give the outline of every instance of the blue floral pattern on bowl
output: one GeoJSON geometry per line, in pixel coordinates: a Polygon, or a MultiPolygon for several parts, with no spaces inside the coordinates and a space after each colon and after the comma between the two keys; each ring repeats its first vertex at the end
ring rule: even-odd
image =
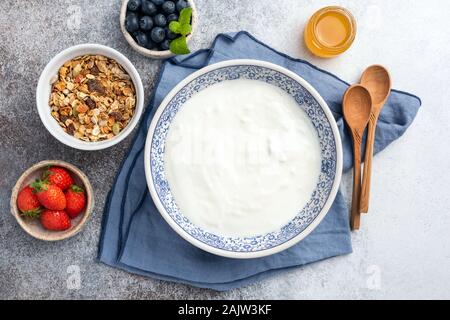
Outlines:
{"type": "Polygon", "coordinates": [[[153,184],[157,195],[164,209],[174,222],[192,237],[209,246],[226,251],[239,252],[255,252],[270,249],[281,245],[297,236],[313,222],[322,210],[330,195],[335,179],[337,160],[336,140],[330,123],[322,107],[310,92],[296,80],[285,74],[271,68],[255,65],[234,65],[213,70],[199,76],[179,90],[166,106],[157,122],[151,141],[150,156],[150,167],[153,184]],[[304,208],[300,208],[295,218],[276,232],[252,237],[226,237],[208,232],[191,223],[180,211],[172,194],[165,173],[164,160],[165,142],[171,123],[178,111],[192,95],[210,86],[220,82],[235,79],[246,79],[263,81],[280,88],[293,97],[310,118],[317,131],[320,141],[322,165],[318,183],[309,201],[304,208]]]}

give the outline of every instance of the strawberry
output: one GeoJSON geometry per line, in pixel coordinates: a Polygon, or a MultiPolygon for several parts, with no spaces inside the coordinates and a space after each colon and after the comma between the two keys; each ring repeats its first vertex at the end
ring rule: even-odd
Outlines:
{"type": "Polygon", "coordinates": [[[41,223],[44,228],[48,230],[59,231],[68,230],[71,226],[71,222],[69,217],[65,211],[63,210],[59,210],[55,211],[51,210],[46,210],[41,214],[40,219],[41,223]]]}
{"type": "Polygon", "coordinates": [[[84,190],[80,187],[76,185],[72,185],[65,193],[66,201],[67,205],[66,206],[66,211],[67,213],[72,219],[78,216],[83,209],[85,208],[86,204],[86,196],[84,190]]]}
{"type": "Polygon", "coordinates": [[[34,190],[35,194],[36,194],[39,201],[44,207],[50,210],[64,210],[66,206],[66,199],[64,194],[62,190],[56,185],[50,184],[46,181],[38,180],[38,179],[30,185],[34,190]]]}
{"type": "Polygon", "coordinates": [[[17,201],[17,205],[22,215],[34,218],[38,217],[42,210],[41,205],[36,195],[33,190],[30,186],[27,186],[21,190],[18,195],[17,201]]]}
{"type": "Polygon", "coordinates": [[[74,185],[74,181],[73,179],[67,170],[61,167],[49,167],[48,169],[43,172],[42,178],[43,180],[47,180],[48,182],[57,186],[62,190],[67,190],[73,183],[74,185]]]}

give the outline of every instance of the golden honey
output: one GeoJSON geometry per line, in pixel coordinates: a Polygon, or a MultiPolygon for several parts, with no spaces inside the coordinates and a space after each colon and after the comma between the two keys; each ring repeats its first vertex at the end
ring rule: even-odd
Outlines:
{"type": "Polygon", "coordinates": [[[331,6],[320,9],[310,19],[304,31],[304,40],[306,45],[311,52],[317,56],[325,58],[329,58],[337,56],[346,51],[352,44],[356,35],[356,22],[352,14],[344,8],[335,6],[331,6]]]}

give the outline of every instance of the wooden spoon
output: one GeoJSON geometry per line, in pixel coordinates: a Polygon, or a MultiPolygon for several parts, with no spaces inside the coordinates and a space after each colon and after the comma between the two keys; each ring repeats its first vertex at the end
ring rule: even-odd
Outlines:
{"type": "Polygon", "coordinates": [[[369,91],[364,87],[360,85],[352,85],[346,92],[343,99],[343,109],[344,117],[351,132],[353,141],[354,157],[353,184],[353,188],[350,224],[352,230],[358,230],[360,226],[360,212],[359,207],[360,199],[361,177],[361,147],[363,134],[368,123],[372,108],[372,101],[369,91]]]}
{"type": "Polygon", "coordinates": [[[366,69],[363,74],[360,82],[370,93],[372,97],[373,106],[368,126],[368,130],[365,153],[363,178],[362,183],[360,203],[360,208],[361,212],[366,213],[368,212],[371,178],[373,151],[377,121],[382,109],[390,94],[391,88],[391,79],[388,71],[383,66],[377,65],[373,65],[366,69]]]}

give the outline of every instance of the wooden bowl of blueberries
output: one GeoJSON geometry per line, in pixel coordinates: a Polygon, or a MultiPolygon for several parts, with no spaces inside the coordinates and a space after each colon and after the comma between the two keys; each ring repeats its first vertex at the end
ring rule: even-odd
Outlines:
{"type": "Polygon", "coordinates": [[[121,29],[127,41],[135,50],[143,55],[156,59],[165,59],[180,54],[185,54],[189,53],[188,44],[192,37],[196,24],[197,14],[193,0],[123,0],[120,16],[121,29]]]}

